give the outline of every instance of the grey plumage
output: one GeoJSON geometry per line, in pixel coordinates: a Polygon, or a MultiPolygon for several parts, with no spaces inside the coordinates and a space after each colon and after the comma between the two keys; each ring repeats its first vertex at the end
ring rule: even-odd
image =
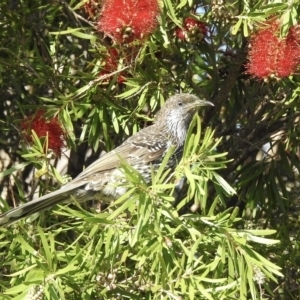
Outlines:
{"type": "Polygon", "coordinates": [[[158,169],[165,155],[172,146],[175,146],[175,150],[168,162],[167,167],[174,168],[181,158],[188,128],[193,117],[199,107],[207,105],[213,105],[211,102],[202,100],[190,94],[179,94],[171,97],[167,100],[164,106],[157,115],[154,124],[148,127],[143,129],[127,139],[118,147],[114,150],[102,156],[82,172],[74,179],[58,190],[22,205],[0,215],[0,225],[4,225],[8,224],[37,212],[74,198],[79,202],[89,200],[96,198],[107,202],[118,198],[127,191],[121,184],[124,180],[123,173],[119,170],[121,157],[141,173],[147,183],[151,182],[151,170],[150,163],[154,170],[158,169]]]}

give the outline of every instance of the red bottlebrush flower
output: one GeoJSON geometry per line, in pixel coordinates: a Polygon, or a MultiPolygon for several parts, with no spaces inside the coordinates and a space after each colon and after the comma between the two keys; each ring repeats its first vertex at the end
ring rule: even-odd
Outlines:
{"type": "Polygon", "coordinates": [[[196,20],[190,17],[187,17],[184,22],[184,26],[187,31],[192,31],[194,29],[199,29],[203,35],[206,35],[207,31],[206,25],[205,23],[198,20],[196,20]]]}
{"type": "Polygon", "coordinates": [[[182,40],[186,40],[188,42],[193,43],[203,41],[207,33],[207,31],[206,24],[190,17],[188,17],[184,20],[183,31],[181,28],[177,28],[175,33],[178,38],[182,40]]]}
{"type": "Polygon", "coordinates": [[[292,26],[287,37],[283,39],[279,37],[280,31],[280,24],[275,20],[269,21],[268,27],[260,30],[250,39],[250,43],[251,47],[248,54],[249,61],[246,66],[247,68],[247,73],[259,78],[264,79],[268,77],[274,77],[281,78],[289,76],[295,72],[300,60],[300,48],[296,36],[296,31],[292,26]]]}
{"type": "MultiPolygon", "coordinates": [[[[109,56],[105,59],[105,63],[104,68],[99,74],[99,77],[105,75],[109,74],[117,70],[118,68],[118,59],[119,55],[116,49],[114,48],[110,48],[109,51],[109,56]]],[[[120,83],[120,84],[125,82],[126,80],[125,76],[124,78],[125,73],[123,72],[122,71],[119,75],[118,73],[117,82],[120,83]]],[[[108,77],[105,81],[109,81],[108,77]]]]}
{"type": "Polygon", "coordinates": [[[103,1],[101,0],[90,0],[86,2],[85,2],[83,7],[88,14],[90,19],[91,18],[95,18],[95,16],[99,14],[101,6],[103,1]]]}
{"type": "Polygon", "coordinates": [[[21,123],[21,128],[25,131],[24,136],[28,142],[32,142],[31,130],[34,130],[36,134],[39,138],[47,136],[48,132],[48,148],[53,150],[53,151],[59,158],[61,155],[62,149],[64,146],[64,142],[65,132],[61,126],[59,122],[57,117],[55,117],[50,120],[46,120],[45,116],[45,110],[39,109],[35,114],[25,119],[21,123]]]}
{"type": "Polygon", "coordinates": [[[108,71],[112,72],[116,70],[118,65],[118,61],[119,55],[116,49],[115,48],[111,48],[107,51],[109,52],[107,57],[105,61],[105,69],[108,71]]]}
{"type": "Polygon", "coordinates": [[[286,38],[287,43],[288,43],[293,46],[299,48],[300,44],[300,25],[298,24],[299,25],[292,26],[289,30],[288,34],[286,38]]]}
{"type": "Polygon", "coordinates": [[[176,28],[175,35],[181,40],[185,40],[186,36],[186,35],[185,31],[180,28],[176,28]]]}
{"type": "Polygon", "coordinates": [[[157,24],[157,17],[160,11],[159,9],[158,0],[106,0],[98,24],[99,30],[104,32],[108,36],[109,36],[118,43],[129,43],[135,40],[143,40],[153,33],[157,24]]]}

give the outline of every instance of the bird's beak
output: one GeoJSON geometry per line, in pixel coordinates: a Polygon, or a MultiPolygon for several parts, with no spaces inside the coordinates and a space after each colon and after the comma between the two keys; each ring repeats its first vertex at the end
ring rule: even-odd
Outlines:
{"type": "Polygon", "coordinates": [[[212,102],[204,100],[199,100],[198,102],[197,100],[197,105],[195,105],[200,107],[201,106],[214,106],[214,104],[212,102]]]}
{"type": "Polygon", "coordinates": [[[206,106],[214,106],[214,104],[212,102],[204,100],[197,99],[197,100],[193,102],[188,104],[185,109],[187,110],[185,111],[191,111],[189,110],[197,111],[199,107],[206,106]]]}
{"type": "Polygon", "coordinates": [[[206,106],[214,106],[214,104],[212,102],[204,100],[200,100],[200,99],[192,103],[191,104],[188,108],[187,106],[187,111],[191,110],[195,110],[196,111],[199,107],[206,106]]]}

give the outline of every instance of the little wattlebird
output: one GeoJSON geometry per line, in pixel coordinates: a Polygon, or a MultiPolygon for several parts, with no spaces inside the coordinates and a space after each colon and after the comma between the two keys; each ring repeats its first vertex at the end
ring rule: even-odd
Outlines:
{"type": "Polygon", "coordinates": [[[190,94],[178,94],[169,98],[161,110],[157,114],[154,124],[141,130],[134,135],[130,137],[114,150],[105,154],[89,166],[75,178],[58,190],[53,192],[15,208],[0,215],[0,225],[6,225],[25,217],[63,202],[74,199],[79,202],[95,199],[107,202],[110,202],[118,198],[127,191],[122,184],[124,181],[124,174],[120,171],[121,157],[142,175],[146,182],[150,184],[151,178],[152,170],[157,170],[169,149],[172,147],[175,149],[167,164],[166,168],[174,169],[180,160],[182,156],[185,140],[190,123],[194,115],[197,111],[199,107],[208,105],[213,106],[212,102],[202,100],[190,94]]]}

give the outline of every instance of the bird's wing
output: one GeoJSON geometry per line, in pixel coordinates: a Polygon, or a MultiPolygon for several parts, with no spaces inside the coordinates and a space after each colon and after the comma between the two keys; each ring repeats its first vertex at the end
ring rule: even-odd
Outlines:
{"type": "Polygon", "coordinates": [[[70,182],[66,184],[63,188],[68,188],[71,186],[74,188],[79,187],[86,184],[96,176],[98,177],[99,174],[108,172],[113,169],[120,167],[120,156],[130,164],[134,165],[138,163],[150,163],[163,155],[169,145],[166,141],[166,137],[162,133],[158,134],[155,130],[151,130],[151,126],[147,128],[147,135],[144,134],[144,129],[128,139],[122,144],[114,150],[107,153],[102,156],[88,167],[70,182]]]}

